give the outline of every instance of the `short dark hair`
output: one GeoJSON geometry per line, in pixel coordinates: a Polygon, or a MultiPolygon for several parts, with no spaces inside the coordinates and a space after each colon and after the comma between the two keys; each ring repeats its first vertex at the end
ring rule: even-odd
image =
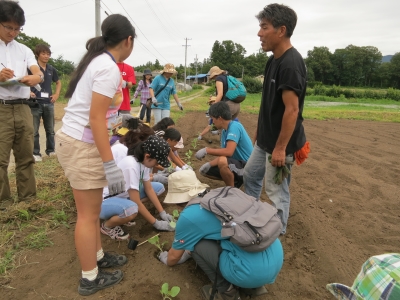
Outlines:
{"type": "Polygon", "coordinates": [[[225,120],[230,120],[232,119],[232,115],[229,107],[227,103],[223,101],[220,101],[210,106],[209,112],[209,116],[212,117],[216,118],[220,117],[225,120]]]}
{"type": "Polygon", "coordinates": [[[4,1],[0,1],[0,22],[14,22],[18,24],[20,26],[24,26],[25,22],[24,10],[19,6],[18,2],[14,1],[2,0],[4,1]]]}
{"type": "Polygon", "coordinates": [[[141,123],[139,123],[138,127],[134,130],[129,130],[126,134],[121,137],[119,141],[123,144],[129,149],[134,148],[137,143],[143,141],[145,141],[149,136],[154,134],[154,133],[153,129],[146,125],[141,123]]]}
{"type": "Polygon", "coordinates": [[[264,19],[271,23],[275,29],[281,26],[286,26],[286,35],[289,39],[292,35],[297,23],[297,14],[293,9],[288,6],[281,4],[273,3],[275,4],[270,4],[264,7],[265,8],[256,15],[256,18],[260,21],[264,19]]]}
{"type": "Polygon", "coordinates": [[[181,135],[179,131],[177,129],[173,128],[169,128],[164,131],[164,135],[162,136],[164,140],[170,139],[172,141],[179,141],[181,139],[181,135]]]}
{"type": "Polygon", "coordinates": [[[34,50],[34,53],[37,59],[39,57],[40,53],[45,52],[45,53],[49,53],[51,56],[51,51],[48,45],[44,44],[40,44],[36,45],[36,46],[34,50]]]}
{"type": "Polygon", "coordinates": [[[168,117],[164,117],[166,118],[161,119],[158,123],[153,126],[153,130],[156,131],[160,131],[160,130],[164,131],[169,127],[167,126],[175,125],[175,123],[172,118],[168,117]]]}

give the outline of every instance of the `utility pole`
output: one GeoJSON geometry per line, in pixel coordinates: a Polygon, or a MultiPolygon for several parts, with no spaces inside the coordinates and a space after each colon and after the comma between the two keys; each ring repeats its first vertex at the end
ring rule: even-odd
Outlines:
{"type": "Polygon", "coordinates": [[[195,83],[198,84],[198,80],[197,75],[198,75],[197,70],[197,66],[198,58],[197,60],[197,55],[196,53],[195,64],[196,72],[195,83]]]}
{"type": "Polygon", "coordinates": [[[95,0],[95,36],[100,36],[101,34],[101,28],[100,11],[100,0],[95,0]]]}
{"type": "Polygon", "coordinates": [[[187,56],[187,47],[191,45],[187,45],[187,41],[192,39],[186,38],[185,39],[186,42],[185,45],[181,45],[185,47],[185,61],[184,76],[184,91],[186,91],[186,72],[187,56]]]}

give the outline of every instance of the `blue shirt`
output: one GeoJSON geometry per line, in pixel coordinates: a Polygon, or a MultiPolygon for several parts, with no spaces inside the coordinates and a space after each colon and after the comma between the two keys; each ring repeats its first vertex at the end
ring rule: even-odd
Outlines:
{"type": "Polygon", "coordinates": [[[253,150],[252,142],[250,138],[245,129],[241,123],[236,121],[231,121],[228,126],[228,129],[226,130],[223,129],[221,135],[221,148],[226,148],[227,141],[231,140],[237,144],[235,151],[232,156],[233,159],[245,161],[247,162],[253,150]]]}
{"type": "MultiPolygon", "coordinates": [[[[173,79],[171,78],[167,86],[156,96],[157,100],[157,107],[153,105],[150,107],[153,108],[166,110],[170,110],[170,95],[175,95],[176,93],[175,84],[173,79]]],[[[151,84],[149,88],[153,89],[154,93],[154,95],[164,87],[168,79],[167,79],[161,74],[155,77],[151,84]]]]}
{"type": "Polygon", "coordinates": [[[265,251],[254,253],[248,252],[242,249],[221,236],[221,232],[222,228],[221,223],[214,214],[203,208],[198,203],[184,208],[177,222],[174,241],[171,247],[176,250],[186,250],[193,251],[196,244],[202,239],[221,240],[222,254],[221,252],[219,266],[223,277],[231,283],[240,287],[247,288],[253,288],[274,282],[283,265],[283,248],[278,238],[265,251]]]}

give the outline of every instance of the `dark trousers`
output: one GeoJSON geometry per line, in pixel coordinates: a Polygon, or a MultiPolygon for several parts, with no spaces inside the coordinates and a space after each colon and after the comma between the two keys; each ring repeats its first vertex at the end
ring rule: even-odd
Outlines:
{"type": "Polygon", "coordinates": [[[143,104],[141,105],[140,116],[140,120],[143,120],[146,113],[146,123],[150,123],[151,115],[151,107],[149,108],[147,108],[145,104],[143,104]]]}
{"type": "Polygon", "coordinates": [[[199,267],[204,271],[210,280],[213,284],[217,275],[217,289],[219,293],[225,293],[229,287],[231,283],[226,280],[221,274],[219,270],[219,255],[222,250],[218,242],[214,240],[210,240],[202,239],[196,245],[192,253],[192,257],[196,262],[199,267]]]}
{"type": "Polygon", "coordinates": [[[1,123],[0,138],[0,201],[5,200],[11,197],[8,176],[8,166],[10,158],[10,154],[12,149],[15,159],[16,182],[19,201],[27,200],[32,197],[36,196],[36,184],[34,172],[34,165],[35,161],[32,154],[33,150],[33,123],[31,111],[29,106],[25,104],[8,105],[0,104],[0,119],[1,123]]]}
{"type": "Polygon", "coordinates": [[[45,153],[48,155],[53,152],[55,152],[55,147],[54,134],[55,136],[54,127],[54,103],[48,104],[38,104],[38,106],[34,108],[31,108],[33,118],[34,136],[34,144],[33,155],[41,156],[40,149],[39,131],[40,121],[41,117],[43,119],[43,123],[46,134],[46,148],[45,153]]]}

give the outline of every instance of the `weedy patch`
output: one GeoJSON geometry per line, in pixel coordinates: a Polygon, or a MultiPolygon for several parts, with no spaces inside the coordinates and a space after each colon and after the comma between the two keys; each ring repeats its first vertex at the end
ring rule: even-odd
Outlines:
{"type": "Polygon", "coordinates": [[[192,166],[191,159],[191,158],[193,154],[193,152],[189,149],[185,154],[185,161],[187,165],[192,166]]]}
{"type": "Polygon", "coordinates": [[[173,299],[170,299],[175,297],[179,294],[180,290],[180,287],[178,286],[173,286],[169,291],[169,285],[168,283],[164,283],[161,288],[160,292],[163,298],[163,300],[171,300],[173,299]]]}

